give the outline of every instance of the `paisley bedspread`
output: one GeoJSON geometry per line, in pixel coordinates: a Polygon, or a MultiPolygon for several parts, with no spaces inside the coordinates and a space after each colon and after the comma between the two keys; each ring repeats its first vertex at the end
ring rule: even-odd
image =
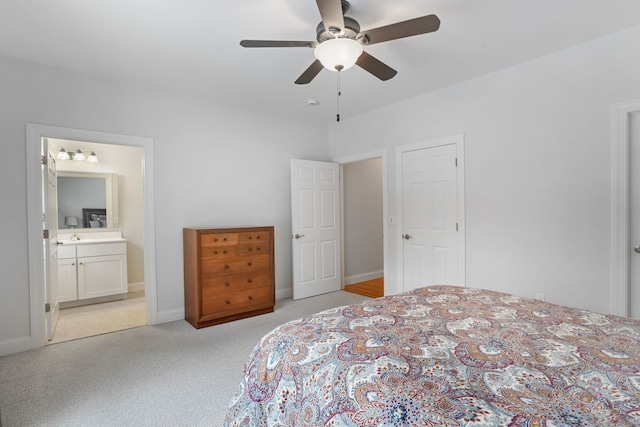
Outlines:
{"type": "Polygon", "coordinates": [[[450,286],[430,286],[408,293],[366,301],[360,304],[334,309],[282,325],[266,335],[256,347],[245,367],[245,376],[230,404],[225,426],[482,426],[537,427],[584,426],[640,426],[640,321],[575,309],[492,291],[450,286]]]}

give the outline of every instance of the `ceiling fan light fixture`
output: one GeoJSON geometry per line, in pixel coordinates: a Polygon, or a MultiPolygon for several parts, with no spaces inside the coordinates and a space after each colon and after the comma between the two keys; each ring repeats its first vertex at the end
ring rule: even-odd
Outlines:
{"type": "Polygon", "coordinates": [[[321,43],[315,48],[314,53],[315,57],[321,62],[324,67],[332,71],[339,71],[348,69],[352,67],[363,52],[363,48],[361,44],[355,40],[348,38],[334,38],[321,43]]]}

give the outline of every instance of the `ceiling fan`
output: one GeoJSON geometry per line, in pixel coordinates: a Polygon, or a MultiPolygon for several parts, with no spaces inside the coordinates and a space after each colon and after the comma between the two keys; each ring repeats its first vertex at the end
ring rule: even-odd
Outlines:
{"type": "Polygon", "coordinates": [[[324,68],[332,70],[341,71],[357,65],[382,80],[388,80],[396,75],[397,71],[380,61],[363,50],[364,46],[431,32],[437,31],[440,25],[440,19],[435,15],[428,15],[360,32],[360,26],[355,19],[345,16],[350,6],[347,0],[316,0],[322,20],[316,28],[316,41],[241,40],[240,45],[249,48],[276,47],[301,47],[314,48],[315,61],[302,74],[294,83],[299,84],[308,84],[324,68]]]}

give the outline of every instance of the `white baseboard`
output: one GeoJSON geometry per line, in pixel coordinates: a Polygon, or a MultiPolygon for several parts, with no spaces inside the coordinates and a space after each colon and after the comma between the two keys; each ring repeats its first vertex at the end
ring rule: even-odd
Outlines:
{"type": "MultiPolygon", "coordinates": [[[[182,309],[176,309],[163,311],[157,313],[157,324],[166,323],[185,319],[185,311],[182,307],[182,309]]],[[[290,288],[280,289],[276,289],[276,300],[291,298],[293,294],[291,286],[290,288]]]]}
{"type": "Polygon", "coordinates": [[[293,294],[293,289],[294,288],[290,287],[289,288],[281,289],[277,289],[276,287],[276,300],[286,299],[288,298],[292,298],[293,294]]]}
{"type": "Polygon", "coordinates": [[[167,310],[157,313],[157,324],[167,323],[171,322],[185,319],[185,312],[184,308],[179,309],[167,310]]]}
{"type": "Polygon", "coordinates": [[[143,291],[145,290],[145,282],[136,282],[134,283],[128,283],[128,292],[132,292],[143,291]]]}
{"type": "Polygon", "coordinates": [[[345,286],[361,282],[380,278],[384,277],[384,271],[382,270],[350,276],[344,278],[343,282],[345,286]]]}
{"type": "Polygon", "coordinates": [[[0,356],[4,356],[31,350],[31,337],[27,336],[3,341],[0,342],[0,356]]]}
{"type": "MultiPolygon", "coordinates": [[[[377,271],[358,275],[349,276],[344,278],[344,286],[365,281],[384,277],[384,270],[379,270],[381,271],[377,271]]],[[[293,297],[293,290],[292,286],[287,288],[281,289],[276,288],[276,300],[291,298],[293,297]]]]}

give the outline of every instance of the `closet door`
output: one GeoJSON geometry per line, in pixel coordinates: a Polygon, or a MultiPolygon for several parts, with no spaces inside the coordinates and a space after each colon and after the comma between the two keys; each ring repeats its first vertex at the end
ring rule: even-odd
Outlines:
{"type": "Polygon", "coordinates": [[[458,207],[456,157],[456,144],[451,144],[405,152],[402,156],[403,244],[404,292],[425,286],[439,284],[459,285],[458,274],[458,207]]]}

